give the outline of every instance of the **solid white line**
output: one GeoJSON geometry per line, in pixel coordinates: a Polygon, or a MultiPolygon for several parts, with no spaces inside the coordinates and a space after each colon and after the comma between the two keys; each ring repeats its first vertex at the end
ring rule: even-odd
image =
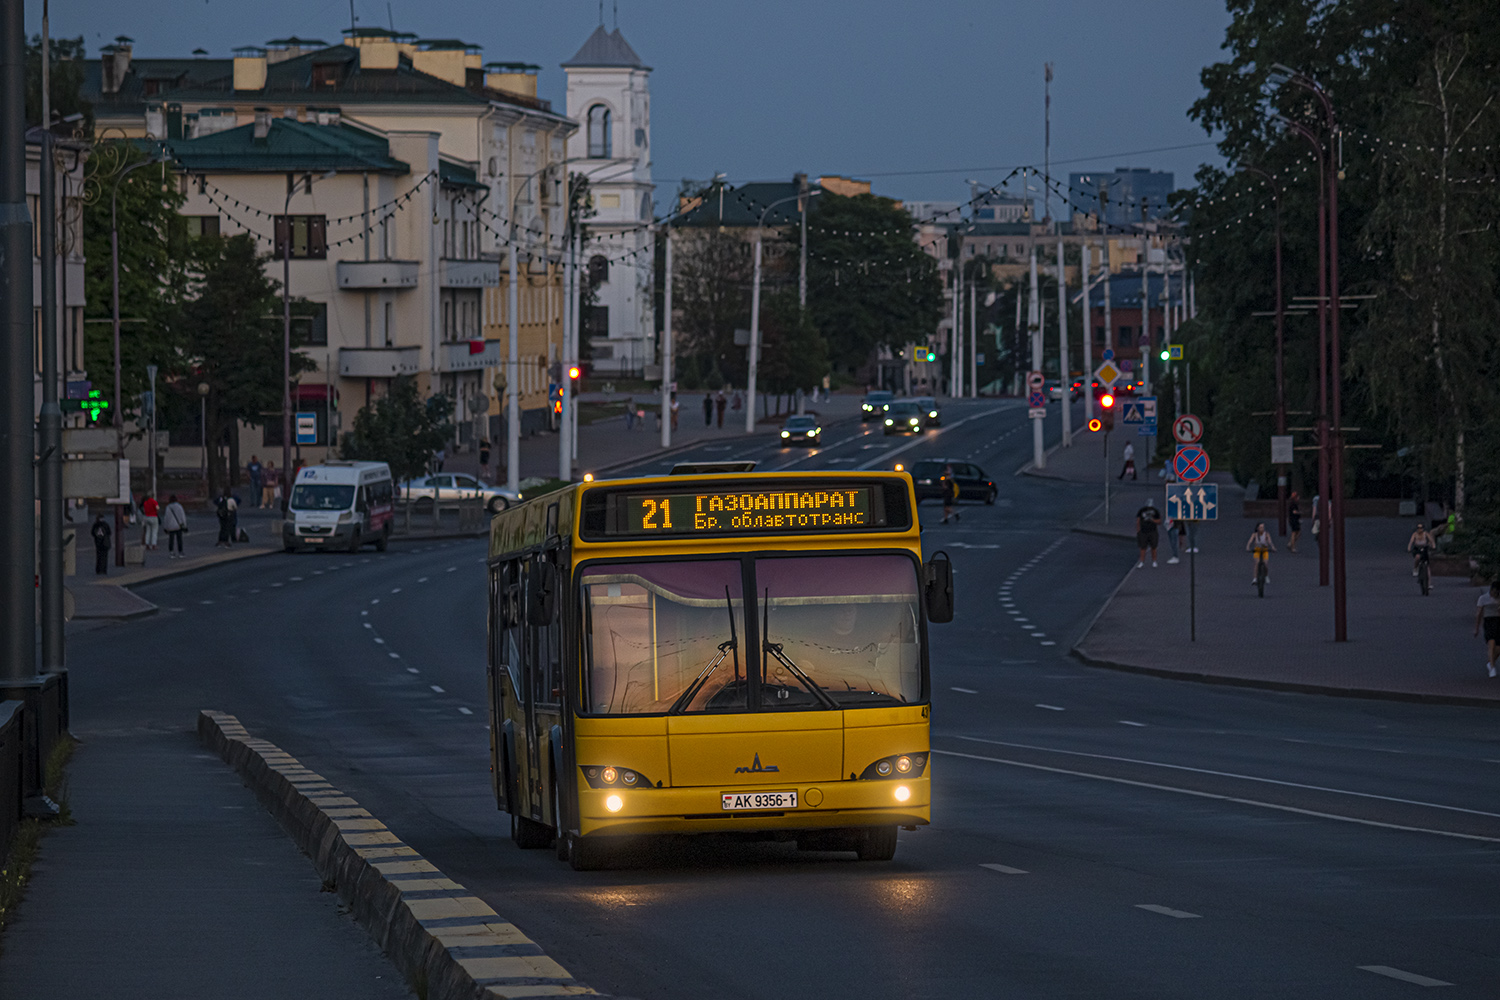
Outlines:
{"type": "Polygon", "coordinates": [[[1061,712],[1066,710],[1062,707],[1047,704],[1037,703],[1035,707],[1053,711],[1061,712]]]}
{"type": "Polygon", "coordinates": [[[1432,987],[1449,986],[1454,984],[1408,972],[1388,966],[1373,965],[1357,966],[1359,970],[1365,971],[1422,986],[1432,987]]]}
{"type": "Polygon", "coordinates": [[[1185,911],[1178,910],[1155,904],[1136,904],[1136,908],[1180,919],[1200,919],[1201,915],[1185,911]]]}
{"type": "Polygon", "coordinates": [[[473,713],[469,708],[460,706],[458,710],[461,714],[468,715],[472,715],[473,713]]]}
{"type": "Polygon", "coordinates": [[[431,689],[435,692],[440,694],[445,693],[445,690],[441,687],[437,685],[430,685],[431,689]]]}
{"type": "Polygon", "coordinates": [[[1028,872],[1020,869],[999,864],[989,863],[984,863],[979,865],[980,867],[1004,874],[1013,875],[1018,875],[1027,874],[1028,872]]]}
{"type": "Polygon", "coordinates": [[[961,693],[970,694],[978,694],[976,690],[960,687],[952,687],[951,690],[961,693]]]}
{"type": "Polygon", "coordinates": [[[1493,843],[1500,843],[1500,838],[1468,834],[1381,822],[1255,800],[1165,785],[999,758],[934,749],[930,753],[1003,764],[1047,772],[1094,779],[1131,786],[1171,792],[1197,797],[1259,807],[1302,815],[1407,832],[1428,833],[1452,838],[1493,843]]]}
{"type": "Polygon", "coordinates": [[[1120,724],[1135,727],[1145,727],[1147,724],[1128,720],[1118,720],[1120,724]]]}
{"type": "Polygon", "coordinates": [[[957,736],[962,740],[1009,747],[1119,762],[1138,764],[1215,776],[1234,778],[1262,783],[1411,805],[1500,819],[1500,813],[1489,812],[1428,802],[1294,782],[1139,759],[1013,743],[968,736],[957,736]]]}

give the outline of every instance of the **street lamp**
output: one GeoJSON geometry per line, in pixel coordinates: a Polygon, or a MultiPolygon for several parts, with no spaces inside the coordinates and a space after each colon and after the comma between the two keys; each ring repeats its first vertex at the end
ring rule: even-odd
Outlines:
{"type": "MultiPolygon", "coordinates": [[[[1284,317],[1281,220],[1280,209],[1280,190],[1274,175],[1267,171],[1253,166],[1242,165],[1242,171],[1262,177],[1271,188],[1275,223],[1274,265],[1275,269],[1275,332],[1276,432],[1278,436],[1286,435],[1286,419],[1284,373],[1284,317]]],[[[1287,477],[1284,469],[1277,478],[1279,535],[1285,536],[1287,531],[1287,477]]]]}
{"type": "MultiPolygon", "coordinates": [[[[284,520],[288,508],[292,483],[290,478],[292,466],[291,365],[290,263],[293,240],[293,227],[289,209],[291,200],[296,190],[295,174],[288,173],[286,194],[281,221],[284,235],[282,248],[283,266],[282,296],[283,302],[283,347],[282,464],[281,475],[285,481],[282,493],[281,512],[284,520]]],[[[310,174],[304,175],[304,187],[309,192],[314,181],[335,177],[336,169],[330,169],[315,178],[310,174]]],[[[205,464],[207,445],[205,424],[205,464]]]]}
{"type": "MultiPolygon", "coordinates": [[[[116,175],[111,192],[111,242],[112,298],[113,380],[113,425],[116,432],[116,459],[123,459],[123,428],[119,252],[117,213],[117,197],[120,184],[127,175],[140,168],[164,161],[153,158],[128,165],[116,175]]],[[[115,566],[124,567],[123,504],[115,504],[114,530],[115,566]]]]}
{"type": "Polygon", "coordinates": [[[747,392],[746,433],[753,433],[755,421],[759,340],[759,310],[762,264],[762,231],[767,216],[773,207],[793,201],[801,202],[801,214],[806,217],[806,201],[822,193],[822,189],[818,188],[779,199],[769,204],[761,214],[756,231],[754,250],[754,264],[747,392]]]}

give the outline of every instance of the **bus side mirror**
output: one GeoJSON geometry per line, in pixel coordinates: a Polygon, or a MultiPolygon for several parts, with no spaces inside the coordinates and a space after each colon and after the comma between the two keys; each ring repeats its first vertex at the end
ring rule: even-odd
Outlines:
{"type": "Polygon", "coordinates": [[[935,623],[950,623],[954,615],[954,594],[951,562],[946,552],[935,552],[924,568],[924,584],[927,613],[929,621],[935,623]]]}
{"type": "Polygon", "coordinates": [[[526,618],[529,625],[543,627],[550,625],[556,620],[557,606],[556,598],[558,579],[557,567],[551,563],[537,562],[531,566],[528,580],[526,618]]]}

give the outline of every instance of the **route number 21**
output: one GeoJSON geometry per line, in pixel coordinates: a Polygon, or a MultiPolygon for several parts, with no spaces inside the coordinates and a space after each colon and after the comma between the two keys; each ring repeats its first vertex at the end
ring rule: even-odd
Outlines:
{"type": "Polygon", "coordinates": [[[645,511],[642,524],[643,528],[652,529],[672,529],[670,518],[670,507],[668,499],[654,500],[647,498],[642,501],[645,511]],[[661,517],[661,523],[657,524],[654,520],[659,513],[661,517]]]}

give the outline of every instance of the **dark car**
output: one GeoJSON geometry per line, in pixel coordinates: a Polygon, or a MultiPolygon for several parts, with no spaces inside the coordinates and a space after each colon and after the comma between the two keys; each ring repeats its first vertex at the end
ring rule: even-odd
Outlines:
{"type": "Polygon", "coordinates": [[[866,395],[861,408],[862,420],[867,421],[878,417],[883,418],[887,409],[894,398],[894,394],[889,391],[871,391],[866,395]]]}
{"type": "Polygon", "coordinates": [[[803,444],[814,447],[820,443],[821,428],[818,424],[816,417],[809,415],[791,415],[784,423],[780,433],[781,445],[803,444]]]}
{"type": "Polygon", "coordinates": [[[915,401],[926,414],[925,421],[928,426],[941,426],[941,410],[936,399],[932,397],[918,397],[915,401]]]}
{"type": "Polygon", "coordinates": [[[888,405],[883,422],[885,434],[904,433],[922,433],[926,428],[927,411],[921,408],[915,400],[899,400],[888,405]]]}
{"type": "Polygon", "coordinates": [[[960,490],[959,500],[980,500],[988,504],[994,504],[998,494],[997,486],[978,465],[955,459],[929,459],[916,462],[911,469],[917,500],[932,499],[943,499],[943,485],[941,481],[945,467],[951,465],[960,490]]]}

